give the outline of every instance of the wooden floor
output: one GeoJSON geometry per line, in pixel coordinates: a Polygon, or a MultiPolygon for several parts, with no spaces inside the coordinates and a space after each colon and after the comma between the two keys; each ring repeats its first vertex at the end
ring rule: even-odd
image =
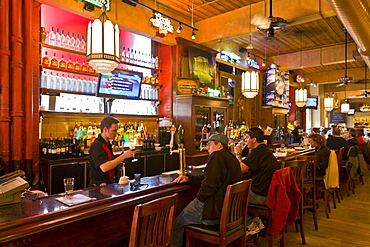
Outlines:
{"type": "MultiPolygon", "coordinates": [[[[326,219],[323,207],[318,208],[318,231],[315,232],[312,218],[312,214],[310,212],[306,212],[304,218],[306,241],[306,247],[319,247],[324,246],[347,247],[359,247],[370,246],[370,174],[364,177],[365,185],[358,183],[356,185],[355,194],[351,194],[349,197],[344,193],[344,200],[337,204],[337,208],[332,210],[330,214],[330,219],[326,219]]],[[[300,233],[295,232],[294,226],[288,226],[288,232],[285,236],[285,246],[289,247],[294,246],[302,246],[301,241],[300,233]]],[[[268,246],[266,237],[260,240],[260,246],[268,246]]]]}

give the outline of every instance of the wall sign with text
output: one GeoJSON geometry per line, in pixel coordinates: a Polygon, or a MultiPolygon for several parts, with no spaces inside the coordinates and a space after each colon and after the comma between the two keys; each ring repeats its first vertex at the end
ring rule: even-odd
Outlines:
{"type": "Polygon", "coordinates": [[[185,78],[177,77],[176,87],[177,91],[177,94],[189,94],[193,93],[194,89],[199,89],[199,79],[197,78],[185,78]]]}

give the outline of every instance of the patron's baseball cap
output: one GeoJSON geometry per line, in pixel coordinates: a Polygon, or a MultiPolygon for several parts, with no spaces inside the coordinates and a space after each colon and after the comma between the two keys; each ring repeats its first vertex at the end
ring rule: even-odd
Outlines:
{"type": "Polygon", "coordinates": [[[226,135],[222,134],[212,134],[209,138],[201,140],[205,142],[210,141],[215,141],[220,142],[226,145],[228,145],[228,137],[226,135]]]}

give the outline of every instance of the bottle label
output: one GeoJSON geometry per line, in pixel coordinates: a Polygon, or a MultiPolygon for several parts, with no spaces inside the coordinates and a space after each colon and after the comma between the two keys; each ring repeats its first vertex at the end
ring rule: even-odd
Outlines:
{"type": "Polygon", "coordinates": [[[54,57],[51,61],[51,62],[50,66],[56,68],[58,67],[58,60],[55,58],[54,57]]]}
{"type": "Polygon", "coordinates": [[[90,65],[88,68],[88,73],[90,74],[94,74],[94,70],[90,65]]]}
{"type": "Polygon", "coordinates": [[[76,63],[74,67],[74,71],[79,72],[81,71],[81,67],[80,64],[76,63]]]}
{"type": "Polygon", "coordinates": [[[74,70],[74,66],[73,62],[68,62],[67,65],[67,70],[72,70],[73,71],[74,70]]]}
{"type": "Polygon", "coordinates": [[[66,69],[67,67],[66,61],[65,60],[61,60],[59,63],[59,68],[62,69],[66,69]]]}
{"type": "Polygon", "coordinates": [[[81,67],[81,72],[86,73],[88,73],[88,66],[85,64],[84,63],[81,67]]]}
{"type": "Polygon", "coordinates": [[[45,66],[49,66],[50,64],[50,59],[47,57],[43,57],[42,60],[42,65],[45,66]]]}

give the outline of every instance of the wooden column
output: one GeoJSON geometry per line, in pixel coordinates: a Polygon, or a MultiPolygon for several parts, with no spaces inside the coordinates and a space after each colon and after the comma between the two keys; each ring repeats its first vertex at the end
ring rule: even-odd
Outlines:
{"type": "Polygon", "coordinates": [[[12,94],[11,99],[11,117],[12,121],[11,132],[11,151],[12,167],[11,171],[21,169],[22,154],[24,150],[22,146],[23,142],[22,137],[22,130],[24,127],[24,112],[22,108],[24,95],[23,92],[23,58],[22,53],[23,51],[22,46],[23,42],[22,33],[22,0],[12,0],[10,5],[11,15],[11,85],[12,94]]]}
{"type": "Polygon", "coordinates": [[[0,125],[1,129],[0,134],[0,157],[2,160],[2,165],[0,162],[0,175],[4,168],[4,172],[8,172],[9,168],[10,152],[10,123],[11,119],[9,113],[9,99],[10,90],[9,85],[10,85],[9,78],[9,62],[10,58],[9,39],[9,18],[10,14],[9,7],[9,0],[0,0],[0,66],[1,71],[0,76],[0,125]]]}

